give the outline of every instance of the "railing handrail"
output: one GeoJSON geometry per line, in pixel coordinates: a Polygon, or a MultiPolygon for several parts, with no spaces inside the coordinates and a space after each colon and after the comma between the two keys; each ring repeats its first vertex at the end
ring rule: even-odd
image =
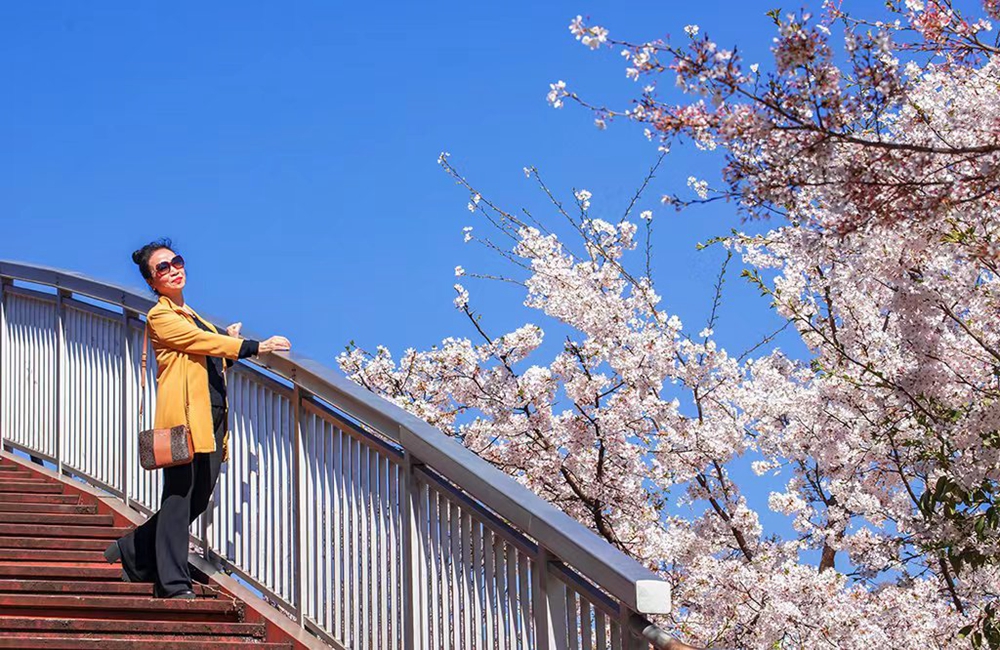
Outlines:
{"type": "MultiPolygon", "coordinates": [[[[425,464],[532,538],[552,555],[590,579],[629,608],[640,614],[664,614],[670,612],[670,591],[669,584],[587,528],[442,432],[397,405],[338,374],[329,367],[296,352],[267,354],[254,363],[281,376],[329,403],[398,444],[421,463],[425,464]]],[[[155,304],[154,300],[135,288],[93,279],[82,274],[37,264],[0,259],[0,277],[47,285],[100,300],[144,315],[155,304]]],[[[217,327],[222,321],[205,314],[217,327]]],[[[246,338],[258,338],[245,329],[246,338]]]]}

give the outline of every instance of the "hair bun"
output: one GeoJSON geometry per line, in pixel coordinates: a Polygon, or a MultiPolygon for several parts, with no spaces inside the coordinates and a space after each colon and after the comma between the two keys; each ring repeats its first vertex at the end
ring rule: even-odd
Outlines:
{"type": "Polygon", "coordinates": [[[142,250],[140,249],[133,252],[132,257],[133,262],[137,264],[141,264],[141,258],[142,250]]]}

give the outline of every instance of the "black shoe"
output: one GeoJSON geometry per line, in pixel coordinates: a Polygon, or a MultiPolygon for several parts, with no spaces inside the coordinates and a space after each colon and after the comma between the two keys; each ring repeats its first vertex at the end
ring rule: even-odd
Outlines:
{"type": "Polygon", "coordinates": [[[117,539],[108,546],[104,552],[104,556],[109,563],[121,562],[122,566],[121,577],[122,581],[127,582],[138,582],[135,578],[131,576],[125,564],[122,560],[121,547],[120,549],[117,539]]]}
{"type": "Polygon", "coordinates": [[[108,546],[104,552],[104,556],[108,563],[115,563],[121,561],[121,550],[118,544],[117,539],[108,546]]]}
{"type": "Polygon", "coordinates": [[[159,584],[155,583],[153,585],[153,598],[180,599],[195,599],[197,594],[191,589],[186,588],[171,595],[165,595],[160,589],[159,584]]]}

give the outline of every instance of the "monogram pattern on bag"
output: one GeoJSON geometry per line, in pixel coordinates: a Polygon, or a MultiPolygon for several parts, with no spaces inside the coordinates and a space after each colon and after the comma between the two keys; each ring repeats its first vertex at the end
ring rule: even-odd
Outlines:
{"type": "Polygon", "coordinates": [[[153,469],[156,467],[154,447],[154,430],[151,429],[140,432],[139,437],[139,458],[141,466],[145,469],[153,469]]]}
{"type": "Polygon", "coordinates": [[[171,456],[171,462],[176,463],[186,461],[190,459],[190,449],[185,425],[179,425],[172,428],[170,432],[171,456]]]}

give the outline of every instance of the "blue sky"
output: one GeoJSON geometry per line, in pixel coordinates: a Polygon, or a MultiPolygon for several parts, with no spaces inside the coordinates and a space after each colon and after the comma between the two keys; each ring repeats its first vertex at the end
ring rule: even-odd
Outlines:
{"type": "MultiPolygon", "coordinates": [[[[615,52],[592,53],[572,38],[566,25],[579,12],[634,40],[678,33],[693,21],[720,39],[765,57],[771,34],[766,3],[664,3],[653,9],[618,3],[519,3],[489,8],[483,3],[226,3],[95,3],[4,3],[0,10],[0,64],[6,92],[0,109],[0,215],[0,257],[42,263],[143,287],[129,253],[149,239],[169,235],[189,262],[188,301],[206,312],[239,321],[260,334],[285,333],[300,352],[328,361],[352,338],[365,347],[426,348],[446,336],[472,332],[452,303],[455,265],[474,271],[512,271],[479,246],[462,243],[462,226],[485,227],[466,210],[467,197],[435,163],[443,149],[483,192],[511,209],[526,205],[551,223],[554,215],[522,172],[524,165],[537,165],[553,188],[569,199],[572,187],[591,189],[595,215],[617,220],[657,153],[634,125],[620,123],[601,133],[583,109],[553,110],[544,102],[549,83],[561,78],[588,96],[622,106],[637,90],[615,52]]],[[[680,214],[661,208],[655,199],[666,191],[683,190],[688,174],[711,177],[718,160],[685,147],[668,158],[645,203],[656,212],[655,272],[668,306],[701,330],[720,257],[715,251],[696,253],[693,245],[736,224],[730,208],[719,205],[680,214]]],[[[516,287],[469,280],[472,301],[494,333],[516,327],[531,317],[516,287]]],[[[766,307],[733,278],[720,332],[729,318],[738,346],[752,309],[766,319],[766,307]]]]}
{"type": "MultiPolygon", "coordinates": [[[[683,33],[684,24],[695,23],[726,47],[738,45],[746,61],[768,64],[773,25],[765,14],[774,2],[708,0],[698,3],[525,2],[495,3],[184,2],[4,3],[0,6],[0,74],[5,82],[0,121],[0,257],[60,267],[109,281],[145,287],[129,254],[148,240],[168,235],[188,261],[187,300],[196,308],[261,334],[289,336],[295,350],[330,365],[350,339],[370,350],[385,344],[397,358],[407,346],[425,350],[448,336],[476,336],[471,324],[452,304],[455,265],[477,273],[518,273],[481,246],[463,243],[463,225],[484,234],[488,224],[466,211],[468,196],[436,164],[441,150],[488,197],[513,211],[524,206],[551,225],[557,217],[521,169],[534,164],[566,202],[576,187],[594,192],[592,215],[617,222],[657,154],[636,126],[618,122],[599,132],[587,112],[573,105],[556,112],[545,103],[548,84],[559,79],[594,101],[624,108],[640,87],[625,78],[623,61],[614,51],[591,52],[571,37],[566,26],[578,12],[633,42],[683,33]]],[[[678,214],[657,202],[662,193],[684,192],[687,176],[716,179],[719,157],[682,146],[669,155],[640,208],[654,210],[654,275],[668,311],[679,315],[693,334],[704,326],[723,253],[718,250],[695,251],[696,243],[740,225],[731,206],[715,204],[678,214]]],[[[512,284],[463,279],[486,331],[495,336],[532,321],[551,331],[535,363],[547,363],[561,346],[560,337],[539,314],[522,306],[523,291],[512,284]]],[[[720,343],[737,354],[780,324],[759,296],[739,279],[739,263],[731,266],[717,332],[720,343]]],[[[638,273],[643,258],[637,251],[629,264],[638,273]]],[[[781,343],[800,354],[788,337],[781,343]]]]}

